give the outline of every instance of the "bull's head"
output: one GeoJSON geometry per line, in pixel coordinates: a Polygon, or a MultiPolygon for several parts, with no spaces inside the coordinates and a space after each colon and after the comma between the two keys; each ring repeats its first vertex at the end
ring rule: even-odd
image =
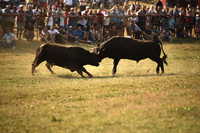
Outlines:
{"type": "Polygon", "coordinates": [[[101,62],[100,54],[101,50],[100,45],[99,43],[96,48],[95,46],[93,49],[93,53],[95,53],[95,55],[99,58],[99,62],[101,62]]]}

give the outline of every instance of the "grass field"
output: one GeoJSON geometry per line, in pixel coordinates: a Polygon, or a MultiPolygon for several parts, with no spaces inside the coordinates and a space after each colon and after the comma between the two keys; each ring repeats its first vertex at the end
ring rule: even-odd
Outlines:
{"type": "MultiPolygon", "coordinates": [[[[148,59],[143,60],[138,63],[128,60],[121,60],[118,66],[116,77],[112,77],[111,72],[113,65],[113,60],[107,58],[102,61],[100,67],[86,66],[86,69],[94,75],[94,78],[87,78],[83,79],[76,72],[72,73],[68,70],[54,66],[53,69],[56,74],[52,75],[45,66],[45,62],[41,64],[36,68],[37,72],[35,76],[31,76],[31,63],[35,56],[35,50],[41,43],[35,41],[31,43],[24,41],[18,41],[16,49],[11,49],[0,47],[0,131],[1,133],[8,132],[28,132],[32,133],[39,132],[82,132],[80,133],[97,132],[109,133],[146,132],[159,133],[163,132],[178,133],[199,133],[200,131],[200,51],[200,40],[191,39],[193,40],[185,39],[180,40],[175,39],[172,44],[164,42],[164,49],[168,56],[167,60],[169,65],[165,67],[165,74],[156,74],[156,63],[148,59]]],[[[91,45],[87,44],[76,44],[79,46],[91,51],[96,44],[91,45]]]]}

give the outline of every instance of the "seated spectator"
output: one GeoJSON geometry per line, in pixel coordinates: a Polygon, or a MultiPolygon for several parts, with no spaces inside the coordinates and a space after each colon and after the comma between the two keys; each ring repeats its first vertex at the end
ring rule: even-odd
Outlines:
{"type": "Polygon", "coordinates": [[[94,25],[91,25],[91,29],[89,31],[89,39],[93,40],[92,41],[96,42],[100,41],[100,37],[98,33],[97,34],[95,28],[94,30],[94,25]]]}
{"type": "Polygon", "coordinates": [[[68,41],[71,43],[75,43],[73,42],[77,43],[78,41],[77,42],[78,36],[76,36],[75,32],[73,30],[73,26],[69,26],[69,30],[66,32],[68,39],[68,41]]]}
{"type": "Polygon", "coordinates": [[[155,27],[157,26],[152,26],[154,27],[150,30],[154,33],[154,35],[158,40],[160,33],[160,31],[155,27]]]}
{"type": "Polygon", "coordinates": [[[46,42],[47,43],[51,40],[50,35],[48,31],[48,30],[47,26],[45,26],[42,31],[40,35],[40,39],[42,42],[46,42]]]}
{"type": "Polygon", "coordinates": [[[49,31],[48,29],[48,31],[50,35],[50,37],[53,43],[61,43],[62,41],[62,39],[59,33],[55,28],[53,25],[50,29],[49,31]]]}
{"type": "Polygon", "coordinates": [[[30,42],[32,42],[32,41],[34,37],[34,28],[31,22],[27,22],[29,23],[25,26],[24,37],[26,39],[30,42]]]}
{"type": "Polygon", "coordinates": [[[5,43],[3,43],[3,46],[15,49],[16,43],[15,39],[15,35],[9,31],[11,30],[9,29],[7,29],[7,33],[4,34],[3,39],[5,39],[5,43]]]}
{"type": "Polygon", "coordinates": [[[129,30],[129,36],[132,36],[133,34],[133,38],[135,35],[135,39],[140,39],[140,34],[141,36],[142,30],[137,26],[138,25],[134,23],[136,22],[132,22],[130,27],[129,30]]]}
{"type": "Polygon", "coordinates": [[[170,40],[171,43],[172,41],[172,32],[170,31],[168,26],[165,27],[166,30],[163,30],[162,32],[161,39],[161,43],[162,41],[163,40],[170,40]]]}
{"type": "Polygon", "coordinates": [[[143,38],[146,40],[153,40],[153,36],[154,34],[149,28],[149,26],[146,26],[144,31],[143,32],[143,38]]]}
{"type": "Polygon", "coordinates": [[[64,28],[61,26],[60,25],[59,32],[59,33],[62,39],[62,42],[67,43],[68,41],[68,39],[66,35],[66,32],[64,32],[64,28]]]}
{"type": "Polygon", "coordinates": [[[91,45],[92,42],[87,40],[87,32],[86,32],[82,30],[81,31],[81,26],[78,26],[78,30],[75,30],[75,33],[78,37],[78,42],[85,43],[90,43],[91,45]]]}

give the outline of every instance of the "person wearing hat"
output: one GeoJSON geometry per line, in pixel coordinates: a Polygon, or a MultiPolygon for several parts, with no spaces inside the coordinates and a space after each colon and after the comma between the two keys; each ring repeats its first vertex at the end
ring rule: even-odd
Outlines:
{"type": "Polygon", "coordinates": [[[75,43],[73,42],[77,43],[78,41],[77,42],[78,37],[73,30],[73,27],[71,26],[69,26],[69,29],[66,33],[68,40],[70,43],[75,43]]]}
{"type": "Polygon", "coordinates": [[[69,13],[70,17],[68,19],[68,26],[72,26],[74,29],[76,26],[76,18],[78,15],[74,12],[74,8],[71,8],[69,13]]]}
{"type": "Polygon", "coordinates": [[[17,21],[17,39],[21,40],[21,36],[23,29],[25,25],[25,14],[24,16],[25,11],[23,9],[23,5],[19,5],[19,9],[17,10],[18,14],[17,21]]]}
{"type": "Polygon", "coordinates": [[[79,0],[80,8],[80,10],[81,12],[85,10],[86,8],[86,7],[88,0],[79,0]]]}
{"type": "Polygon", "coordinates": [[[81,10],[81,14],[85,14],[86,11],[88,13],[90,9],[90,7],[88,6],[86,6],[86,9],[82,11],[81,10]]]}

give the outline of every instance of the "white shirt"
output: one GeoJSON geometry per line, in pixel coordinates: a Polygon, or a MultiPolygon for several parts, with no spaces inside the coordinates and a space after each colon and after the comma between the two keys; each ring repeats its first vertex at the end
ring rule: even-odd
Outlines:
{"type": "Polygon", "coordinates": [[[34,9],[32,10],[33,14],[34,14],[38,15],[41,11],[39,8],[37,12],[36,9],[34,9]]]}
{"type": "Polygon", "coordinates": [[[51,17],[53,16],[49,17],[49,22],[48,20],[47,26],[53,26],[53,17],[51,17]]]}
{"type": "Polygon", "coordinates": [[[109,15],[105,15],[104,19],[104,23],[102,23],[106,26],[109,25],[110,19],[110,17],[106,17],[109,15]]]}
{"type": "Polygon", "coordinates": [[[49,33],[52,34],[56,33],[59,34],[59,33],[55,28],[52,32],[52,30],[48,30],[49,33]]]}
{"type": "Polygon", "coordinates": [[[72,0],[64,0],[65,5],[72,5],[73,4],[72,0]]]}
{"type": "Polygon", "coordinates": [[[79,0],[79,4],[82,6],[86,6],[88,1],[89,0],[79,0]]]}

